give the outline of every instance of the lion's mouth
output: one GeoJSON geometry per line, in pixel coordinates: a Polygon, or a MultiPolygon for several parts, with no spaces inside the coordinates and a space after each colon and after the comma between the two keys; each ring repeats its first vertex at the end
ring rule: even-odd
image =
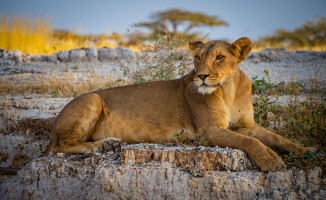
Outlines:
{"type": "Polygon", "coordinates": [[[219,86],[219,84],[217,84],[214,86],[210,86],[204,83],[200,86],[199,86],[197,90],[198,90],[198,92],[204,95],[205,94],[210,94],[214,92],[219,86]]]}
{"type": "Polygon", "coordinates": [[[204,87],[220,87],[221,84],[219,83],[213,84],[209,84],[204,81],[198,86],[197,84],[198,87],[206,86],[204,87]]]}
{"type": "Polygon", "coordinates": [[[210,94],[214,92],[218,87],[220,87],[221,84],[219,83],[213,83],[210,81],[206,82],[206,80],[201,80],[195,79],[194,82],[197,87],[198,92],[202,94],[210,94]]]}
{"type": "Polygon", "coordinates": [[[212,87],[203,85],[199,87],[198,88],[198,92],[204,95],[206,94],[210,94],[214,92],[217,88],[216,87],[212,87]]]}

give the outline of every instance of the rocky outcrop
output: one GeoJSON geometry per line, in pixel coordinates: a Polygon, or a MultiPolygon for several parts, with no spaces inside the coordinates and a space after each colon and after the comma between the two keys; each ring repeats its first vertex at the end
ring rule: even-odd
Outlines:
{"type": "Polygon", "coordinates": [[[218,148],[181,146],[149,144],[123,145],[121,154],[113,152],[77,155],[66,155],[61,153],[33,161],[19,171],[17,176],[2,183],[0,187],[0,196],[4,199],[326,199],[325,187],[326,181],[325,175],[320,168],[315,168],[306,172],[298,169],[292,169],[282,172],[273,172],[265,173],[254,169],[254,164],[247,158],[246,154],[239,150],[218,148]],[[196,168],[196,166],[205,166],[206,171],[198,176],[191,172],[191,168],[196,168]]]}
{"type": "Polygon", "coordinates": [[[65,50],[49,55],[32,55],[32,56],[28,54],[24,55],[21,51],[15,50],[10,50],[0,49],[0,65],[15,65],[24,63],[37,62],[50,62],[54,63],[61,62],[70,62],[91,61],[112,62],[112,61],[121,60],[127,61],[129,62],[134,60],[136,56],[134,52],[127,48],[122,47],[118,47],[114,49],[106,47],[101,48],[97,49],[92,47],[88,48],[83,48],[77,49],[65,50]]]}
{"type": "Polygon", "coordinates": [[[0,167],[21,168],[34,159],[36,159],[42,156],[45,150],[49,143],[49,139],[40,139],[36,140],[31,137],[22,136],[14,135],[6,135],[0,132],[0,167]]]}
{"type": "Polygon", "coordinates": [[[31,61],[34,62],[43,62],[48,60],[46,58],[48,57],[44,55],[33,55],[35,56],[31,56],[31,61]]]}
{"type": "Polygon", "coordinates": [[[98,58],[98,50],[95,48],[91,47],[86,49],[86,53],[88,61],[96,61],[98,58]]]}
{"type": "MultiPolygon", "coordinates": [[[[16,96],[8,95],[3,95],[0,99],[0,107],[4,109],[0,109],[0,132],[6,132],[12,130],[13,126],[17,126],[19,122],[25,119],[34,119],[36,118],[45,119],[54,117],[60,112],[62,108],[72,100],[72,98],[53,98],[50,96],[20,95],[16,96]]],[[[28,131],[24,133],[28,135],[28,131]]]]}
{"type": "Polygon", "coordinates": [[[53,54],[46,56],[46,61],[56,63],[54,62],[58,62],[58,54],[56,53],[54,54],[53,54]]]}
{"type": "Polygon", "coordinates": [[[182,146],[170,146],[158,144],[134,144],[136,145],[126,146],[123,149],[123,165],[141,166],[145,165],[156,166],[163,166],[175,168],[181,168],[186,171],[188,171],[195,176],[203,176],[206,171],[212,171],[216,170],[221,171],[225,171],[229,170],[234,171],[242,171],[246,169],[258,169],[254,162],[249,159],[243,151],[235,149],[225,148],[213,148],[201,146],[200,147],[182,146]]]}
{"type": "Polygon", "coordinates": [[[0,59],[6,60],[10,60],[14,62],[14,64],[22,63],[23,61],[23,55],[21,51],[15,50],[10,50],[0,49],[0,59]]]}
{"type": "Polygon", "coordinates": [[[289,51],[285,48],[266,48],[261,51],[257,52],[251,52],[248,56],[247,58],[255,63],[266,62],[264,63],[278,62],[282,61],[293,62],[297,63],[310,61],[310,60],[324,58],[326,54],[324,53],[326,52],[319,52],[301,51],[297,51],[293,52],[289,51]]]}
{"type": "Polygon", "coordinates": [[[108,61],[115,61],[116,59],[116,52],[111,48],[103,47],[105,48],[98,49],[99,59],[99,61],[103,62],[108,61]]]}
{"type": "Polygon", "coordinates": [[[83,49],[75,49],[70,51],[70,56],[69,61],[74,62],[81,61],[85,61],[86,59],[86,51],[83,49]]]}
{"type": "Polygon", "coordinates": [[[58,52],[58,57],[59,61],[64,62],[68,62],[69,61],[69,57],[70,51],[68,50],[65,50],[58,52]]]}
{"type": "Polygon", "coordinates": [[[115,50],[117,59],[120,60],[133,60],[135,59],[135,55],[134,52],[127,48],[119,47],[118,46],[115,50]]]}

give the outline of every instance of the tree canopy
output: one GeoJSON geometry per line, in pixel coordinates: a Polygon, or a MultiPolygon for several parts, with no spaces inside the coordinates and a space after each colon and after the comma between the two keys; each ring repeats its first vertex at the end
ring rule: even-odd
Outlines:
{"type": "Polygon", "coordinates": [[[209,16],[205,14],[197,12],[193,12],[177,9],[171,9],[166,11],[158,12],[150,17],[155,20],[150,22],[141,22],[136,25],[139,27],[145,27],[151,29],[154,33],[158,33],[162,34],[171,33],[175,35],[178,31],[179,33],[178,27],[183,26],[184,30],[180,32],[188,33],[192,29],[196,27],[203,26],[224,26],[228,25],[226,21],[221,20],[216,16],[209,16]]]}
{"type": "Polygon", "coordinates": [[[325,49],[326,43],[326,18],[322,17],[315,21],[309,21],[292,31],[288,30],[280,29],[276,30],[274,34],[270,36],[261,37],[255,44],[256,47],[263,47],[267,46],[272,47],[282,47],[284,46],[288,48],[299,49],[297,48],[309,49],[317,47],[321,50],[325,49]]]}

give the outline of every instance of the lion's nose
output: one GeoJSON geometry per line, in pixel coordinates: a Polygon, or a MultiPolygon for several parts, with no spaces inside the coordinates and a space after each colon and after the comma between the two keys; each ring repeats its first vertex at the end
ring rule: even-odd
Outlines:
{"type": "Polygon", "coordinates": [[[200,79],[204,80],[209,76],[211,75],[209,74],[199,74],[201,75],[197,75],[200,79]]]}

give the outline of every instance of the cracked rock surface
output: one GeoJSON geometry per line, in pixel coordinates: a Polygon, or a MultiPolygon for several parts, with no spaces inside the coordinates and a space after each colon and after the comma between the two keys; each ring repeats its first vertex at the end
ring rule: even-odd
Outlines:
{"type": "Polygon", "coordinates": [[[0,196],[4,199],[326,199],[326,177],[322,169],[317,167],[307,172],[295,168],[282,172],[271,172],[267,173],[256,170],[244,152],[228,148],[179,146],[156,144],[123,145],[121,152],[111,152],[91,154],[67,155],[60,153],[40,158],[28,164],[14,177],[0,184],[0,196]],[[190,170],[198,165],[202,165],[210,169],[199,175],[190,170]],[[214,159],[214,163],[207,158],[211,156],[224,158],[222,159],[214,159]],[[224,169],[214,170],[221,165],[225,165],[224,169]],[[247,168],[246,170],[235,167],[242,166],[247,168]],[[245,162],[236,164],[242,160],[245,162]],[[191,156],[198,156],[197,158],[191,156]]]}
{"type": "Polygon", "coordinates": [[[246,169],[258,169],[254,162],[250,160],[244,152],[238,149],[222,148],[215,148],[200,146],[201,147],[181,146],[170,146],[159,144],[143,144],[127,145],[122,148],[123,156],[123,165],[140,166],[162,166],[176,168],[181,168],[186,171],[188,171],[195,176],[203,176],[206,171],[218,170],[219,171],[242,171],[246,169]]]}

